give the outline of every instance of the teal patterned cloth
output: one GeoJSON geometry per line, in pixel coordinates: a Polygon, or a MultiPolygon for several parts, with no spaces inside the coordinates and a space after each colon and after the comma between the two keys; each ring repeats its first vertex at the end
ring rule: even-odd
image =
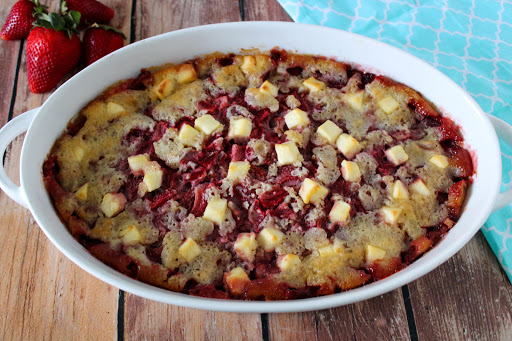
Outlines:
{"type": "MultiPolygon", "coordinates": [[[[395,46],[412,54],[428,62],[446,74],[475,98],[483,110],[512,124],[512,3],[508,0],[494,1],[482,0],[311,0],[278,0],[283,7],[296,22],[328,26],[364,35],[395,46]]],[[[482,230],[508,277],[512,282],[512,205],[490,215],[482,230]]],[[[512,186],[512,147],[501,141],[503,168],[502,190],[512,186]]]]}

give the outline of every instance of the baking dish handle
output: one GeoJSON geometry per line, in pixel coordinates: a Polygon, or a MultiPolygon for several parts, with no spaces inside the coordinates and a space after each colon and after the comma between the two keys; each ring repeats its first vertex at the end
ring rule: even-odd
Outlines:
{"type": "MultiPolygon", "coordinates": [[[[489,118],[494,127],[499,138],[512,147],[512,126],[502,120],[491,115],[488,115],[489,118]]],[[[493,211],[497,211],[509,205],[512,201],[512,188],[498,194],[495,201],[493,211]]]]}
{"type": "MultiPolygon", "coordinates": [[[[18,136],[27,131],[34,117],[39,110],[39,108],[35,108],[16,117],[3,126],[0,130],[0,155],[3,159],[6,150],[13,140],[18,136]]],[[[2,163],[0,169],[0,187],[8,196],[19,204],[27,208],[28,206],[26,198],[22,188],[11,181],[5,172],[3,162],[2,163]]]]}

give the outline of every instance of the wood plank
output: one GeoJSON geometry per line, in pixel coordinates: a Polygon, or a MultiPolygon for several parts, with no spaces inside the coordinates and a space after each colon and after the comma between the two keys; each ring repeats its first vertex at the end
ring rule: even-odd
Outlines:
{"type": "MultiPolygon", "coordinates": [[[[0,38],[0,59],[3,63],[0,63],[0,78],[2,81],[0,84],[0,89],[2,96],[0,96],[0,126],[3,126],[7,122],[15,77],[16,73],[16,69],[20,46],[22,43],[19,41],[5,41],[0,38]]],[[[11,9],[11,5],[0,6],[0,26],[4,23],[3,19],[6,18],[11,9]]]]}
{"type": "Polygon", "coordinates": [[[282,7],[276,0],[244,0],[244,6],[245,20],[250,21],[293,21],[290,17],[282,7]]]}
{"type": "Polygon", "coordinates": [[[137,296],[126,293],[125,312],[125,335],[127,340],[254,340],[260,340],[262,335],[260,314],[240,314],[212,312],[179,307],[157,303],[137,296]]]}
{"type": "MultiPolygon", "coordinates": [[[[241,340],[260,340],[262,334],[260,314],[235,314],[203,311],[162,304],[125,293],[125,315],[124,332],[128,340],[150,339],[189,340],[209,339],[207,340],[241,340]]],[[[136,36],[137,40],[172,30],[199,25],[221,22],[240,21],[240,14],[237,0],[223,0],[212,2],[198,1],[183,1],[165,2],[154,0],[152,1],[137,1],[136,20],[136,36]]]]}
{"type": "Polygon", "coordinates": [[[412,304],[416,318],[419,340],[510,340],[512,333],[512,288],[481,232],[480,232],[456,255],[432,272],[409,285],[412,304]]]}
{"type": "Polygon", "coordinates": [[[136,40],[142,39],[178,29],[201,25],[225,22],[240,21],[239,0],[222,0],[210,1],[196,0],[164,1],[150,0],[152,1],[137,1],[136,16],[136,40]]]}
{"type": "MultiPolygon", "coordinates": [[[[35,223],[29,211],[16,204],[1,191],[0,200],[4,213],[0,218],[0,225],[7,228],[0,229],[0,262],[5,265],[0,281],[0,310],[8,313],[0,315],[0,339],[18,339],[22,340],[41,339],[75,339],[79,340],[100,339],[115,339],[117,334],[117,312],[118,290],[89,275],[63,256],[50,242],[35,223]]],[[[32,94],[28,89],[25,58],[24,50],[18,80],[14,116],[41,105],[51,94],[32,94]]],[[[116,9],[116,16],[113,21],[114,26],[120,27],[129,36],[131,8],[122,0],[104,0],[105,4],[112,6],[116,9]]],[[[13,179],[17,179],[19,171],[19,157],[23,139],[18,137],[6,154],[5,163],[8,175],[13,179]]],[[[52,0],[49,6],[54,10],[58,7],[58,1],[52,0]]],[[[11,71],[12,75],[5,75],[6,79],[14,79],[15,67],[11,71]]]]}
{"type": "Polygon", "coordinates": [[[346,306],[319,311],[301,313],[279,314],[269,314],[269,329],[270,339],[283,340],[309,341],[316,340],[347,340],[351,339],[364,340],[404,340],[409,338],[408,325],[401,290],[397,290],[369,300],[346,306]]]}

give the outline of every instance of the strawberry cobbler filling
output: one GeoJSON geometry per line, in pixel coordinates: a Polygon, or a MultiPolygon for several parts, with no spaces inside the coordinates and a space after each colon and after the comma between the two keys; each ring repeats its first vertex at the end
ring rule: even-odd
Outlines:
{"type": "Polygon", "coordinates": [[[408,265],[438,242],[459,219],[466,191],[474,172],[471,158],[458,127],[413,90],[388,78],[359,71],[339,62],[320,57],[299,55],[276,49],[266,53],[256,52],[243,55],[212,55],[175,66],[169,65],[142,71],[140,77],[115,84],[84,108],[55,144],[43,167],[45,183],[57,209],[73,236],[98,259],[132,278],[170,290],[198,296],[253,300],[278,300],[303,298],[330,294],[354,288],[389,276],[408,265]]]}

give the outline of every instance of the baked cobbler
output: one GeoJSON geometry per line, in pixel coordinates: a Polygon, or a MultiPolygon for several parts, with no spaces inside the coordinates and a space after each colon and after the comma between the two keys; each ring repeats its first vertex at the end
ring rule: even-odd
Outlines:
{"type": "Polygon", "coordinates": [[[388,78],[364,72],[328,58],[296,54],[276,49],[268,52],[248,51],[241,55],[212,55],[182,63],[143,70],[138,78],[118,82],[84,107],[56,142],[43,167],[44,181],[57,210],[74,237],[96,258],[128,276],[162,288],[197,296],[251,300],[279,300],[312,297],[348,290],[386,277],[407,266],[441,239],[458,220],[468,185],[474,172],[472,162],[458,127],[448,118],[443,116],[417,92],[388,78]]]}

